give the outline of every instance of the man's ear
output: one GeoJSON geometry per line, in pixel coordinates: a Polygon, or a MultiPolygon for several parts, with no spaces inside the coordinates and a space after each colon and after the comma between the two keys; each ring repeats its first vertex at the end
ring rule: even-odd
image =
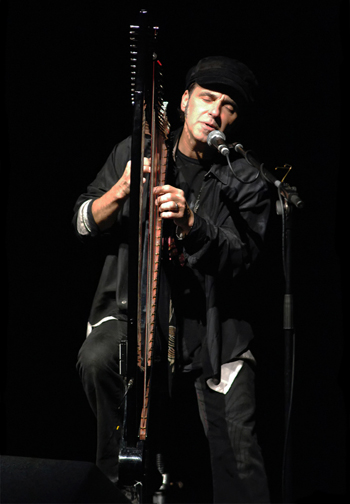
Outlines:
{"type": "Polygon", "coordinates": [[[181,111],[184,112],[185,112],[186,108],[189,98],[189,91],[187,90],[183,93],[181,101],[181,111]]]}

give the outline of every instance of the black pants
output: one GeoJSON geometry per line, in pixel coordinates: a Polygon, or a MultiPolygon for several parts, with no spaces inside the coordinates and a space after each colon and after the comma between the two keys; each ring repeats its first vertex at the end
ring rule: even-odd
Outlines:
{"type": "Polygon", "coordinates": [[[196,379],[195,384],[200,415],[209,444],[211,463],[214,503],[262,503],[269,502],[269,494],[263,460],[255,431],[255,395],[254,378],[255,374],[250,364],[245,363],[227,394],[221,394],[210,389],[206,384],[202,376],[196,379]]]}
{"type": "MultiPolygon", "coordinates": [[[[244,364],[228,393],[224,395],[210,390],[201,375],[194,376],[194,382],[200,415],[209,444],[213,485],[213,503],[258,503],[269,502],[269,494],[262,456],[256,437],[254,416],[255,408],[254,371],[249,364],[244,364]]],[[[97,445],[96,464],[112,481],[117,482],[117,466],[122,419],[120,406],[124,390],[122,379],[118,373],[118,342],[126,335],[127,323],[117,321],[109,321],[94,329],[85,341],[80,350],[77,365],[86,395],[97,419],[97,445]]]]}
{"type": "Polygon", "coordinates": [[[124,384],[119,372],[119,342],[127,336],[127,323],[114,320],[104,323],[94,328],[83,344],[79,352],[77,366],[85,393],[97,420],[97,441],[96,464],[107,476],[112,482],[116,483],[118,478],[117,466],[123,419],[123,406],[124,384]]]}

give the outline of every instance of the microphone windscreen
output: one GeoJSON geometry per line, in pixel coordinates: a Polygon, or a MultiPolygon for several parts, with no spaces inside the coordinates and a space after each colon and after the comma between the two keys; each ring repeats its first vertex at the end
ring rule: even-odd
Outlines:
{"type": "Polygon", "coordinates": [[[213,130],[208,134],[207,141],[208,145],[211,146],[217,147],[217,141],[220,140],[225,141],[226,139],[226,137],[224,133],[218,130],[213,130]]]}

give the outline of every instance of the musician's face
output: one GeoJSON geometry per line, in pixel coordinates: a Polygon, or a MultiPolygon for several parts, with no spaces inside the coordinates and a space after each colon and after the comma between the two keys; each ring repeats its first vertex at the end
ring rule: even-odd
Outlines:
{"type": "Polygon", "coordinates": [[[204,88],[198,85],[190,92],[186,90],[182,97],[181,105],[181,109],[184,113],[185,117],[184,130],[191,138],[193,142],[201,142],[206,143],[208,135],[212,130],[219,130],[223,132],[229,129],[237,118],[236,105],[234,101],[229,95],[204,88]]]}

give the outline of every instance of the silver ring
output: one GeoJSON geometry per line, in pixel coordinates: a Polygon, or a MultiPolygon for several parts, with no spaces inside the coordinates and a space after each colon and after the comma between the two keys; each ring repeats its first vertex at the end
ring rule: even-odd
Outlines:
{"type": "Polygon", "coordinates": [[[176,206],[176,213],[180,212],[179,211],[179,207],[177,203],[178,202],[174,202],[176,206]]]}

